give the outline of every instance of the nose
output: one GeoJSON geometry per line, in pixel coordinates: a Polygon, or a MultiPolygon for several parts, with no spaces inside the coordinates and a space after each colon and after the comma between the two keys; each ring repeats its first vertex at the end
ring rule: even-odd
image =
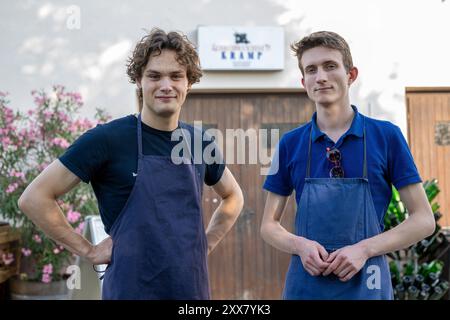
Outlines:
{"type": "Polygon", "coordinates": [[[163,77],[160,82],[160,90],[166,93],[170,92],[172,89],[172,84],[171,80],[167,77],[163,77]]]}
{"type": "Polygon", "coordinates": [[[316,73],[316,82],[319,83],[325,83],[327,80],[327,74],[322,68],[318,68],[317,72],[316,73]]]}

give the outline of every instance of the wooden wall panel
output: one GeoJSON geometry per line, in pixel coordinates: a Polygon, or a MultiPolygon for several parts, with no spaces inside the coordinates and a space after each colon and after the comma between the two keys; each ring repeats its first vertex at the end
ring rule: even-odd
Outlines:
{"type": "Polygon", "coordinates": [[[432,90],[428,88],[414,88],[414,90],[407,90],[408,137],[410,147],[417,166],[423,180],[435,178],[438,179],[441,191],[436,200],[440,204],[443,217],[440,222],[442,226],[450,226],[450,171],[449,167],[450,157],[450,145],[440,145],[436,143],[435,136],[436,124],[446,122],[450,124],[450,89],[438,89],[432,90]]]}

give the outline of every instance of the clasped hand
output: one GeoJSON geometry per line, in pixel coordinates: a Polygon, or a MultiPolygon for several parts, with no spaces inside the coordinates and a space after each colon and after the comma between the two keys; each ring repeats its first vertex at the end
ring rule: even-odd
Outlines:
{"type": "Polygon", "coordinates": [[[299,253],[303,266],[308,273],[313,276],[324,275],[322,276],[327,276],[333,273],[342,281],[348,281],[361,270],[368,258],[367,254],[364,249],[360,244],[349,245],[339,249],[329,254],[322,245],[315,241],[302,238],[303,243],[299,253]]]}

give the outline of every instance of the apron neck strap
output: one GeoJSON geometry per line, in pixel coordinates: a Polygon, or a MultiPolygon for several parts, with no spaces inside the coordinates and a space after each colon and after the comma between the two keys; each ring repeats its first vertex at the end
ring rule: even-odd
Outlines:
{"type": "Polygon", "coordinates": [[[142,147],[142,125],[141,114],[140,112],[138,116],[137,131],[138,149],[138,154],[139,158],[142,158],[143,154],[142,147]]]}
{"type": "MultiPolygon", "coordinates": [[[[364,151],[363,160],[363,178],[366,179],[368,178],[367,171],[367,164],[366,143],[366,134],[365,125],[365,121],[364,119],[363,132],[363,147],[364,151]]],[[[308,148],[308,154],[307,165],[306,178],[310,178],[311,157],[312,139],[312,131],[313,127],[311,122],[311,128],[309,137],[308,148]]]]}
{"type": "MultiPolygon", "coordinates": [[[[189,133],[187,126],[186,126],[181,122],[179,122],[179,127],[181,131],[183,142],[185,144],[187,151],[189,154],[189,158],[191,162],[191,164],[194,164],[194,156],[192,152],[190,144],[192,142],[186,138],[185,131],[189,133]]],[[[194,140],[195,138],[195,131],[196,129],[194,127],[194,140]]]]}
{"type": "Polygon", "coordinates": [[[364,120],[363,132],[363,136],[364,154],[363,173],[363,177],[364,179],[368,179],[367,170],[367,160],[366,143],[366,133],[365,126],[365,122],[364,120]]]}
{"type": "Polygon", "coordinates": [[[308,154],[307,167],[306,178],[310,178],[310,170],[311,154],[312,136],[312,130],[313,126],[311,122],[311,128],[309,137],[308,148],[308,154]]]}

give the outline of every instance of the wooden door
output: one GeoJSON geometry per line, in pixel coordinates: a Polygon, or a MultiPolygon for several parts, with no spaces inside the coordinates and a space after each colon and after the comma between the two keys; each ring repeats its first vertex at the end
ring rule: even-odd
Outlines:
{"type": "Polygon", "coordinates": [[[408,138],[410,147],[418,169],[423,180],[436,178],[439,182],[438,184],[441,191],[436,200],[440,205],[440,212],[444,215],[439,222],[442,226],[450,226],[450,115],[450,88],[407,88],[406,92],[407,102],[408,130],[408,138]]]}

